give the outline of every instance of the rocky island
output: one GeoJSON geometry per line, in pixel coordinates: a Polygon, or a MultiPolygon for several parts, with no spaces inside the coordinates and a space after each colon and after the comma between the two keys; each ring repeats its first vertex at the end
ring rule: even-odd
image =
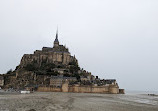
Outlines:
{"type": "Polygon", "coordinates": [[[7,89],[11,88],[17,90],[28,90],[32,91],[49,92],[68,92],[87,93],[108,93],[115,94],[124,93],[124,89],[119,89],[118,83],[117,83],[115,79],[101,79],[96,76],[96,77],[89,72],[80,67],[76,58],[76,57],[71,55],[68,48],[65,46],[59,44],[58,36],[58,32],[57,31],[53,47],[43,47],[42,50],[37,50],[32,54],[24,54],[19,65],[18,65],[14,71],[11,70],[6,73],[8,74],[4,74],[0,76],[0,85],[3,89],[7,89]]]}

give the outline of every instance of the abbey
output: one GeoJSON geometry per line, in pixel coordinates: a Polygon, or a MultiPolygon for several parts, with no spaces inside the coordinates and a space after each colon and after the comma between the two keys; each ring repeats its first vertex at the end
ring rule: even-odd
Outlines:
{"type": "Polygon", "coordinates": [[[60,64],[67,65],[72,62],[75,61],[77,62],[76,58],[73,56],[71,56],[69,51],[68,48],[67,48],[64,46],[59,44],[58,35],[58,33],[56,33],[56,38],[54,42],[54,46],[52,47],[43,47],[42,50],[37,50],[33,53],[35,54],[25,54],[22,58],[20,65],[21,66],[23,67],[24,66],[32,62],[37,62],[40,66],[42,63],[43,62],[49,63],[60,64]]]}

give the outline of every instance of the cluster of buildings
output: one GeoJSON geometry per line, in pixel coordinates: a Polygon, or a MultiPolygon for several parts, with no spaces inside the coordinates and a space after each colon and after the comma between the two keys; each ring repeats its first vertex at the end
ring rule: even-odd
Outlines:
{"type": "Polygon", "coordinates": [[[20,65],[16,67],[16,69],[12,72],[11,73],[4,76],[0,76],[0,86],[4,87],[5,88],[10,88],[20,89],[24,88],[31,89],[31,90],[36,88],[37,91],[49,91],[70,92],[77,92],[98,93],[113,93],[117,94],[120,93],[124,93],[124,89],[119,89],[119,87],[115,79],[99,79],[98,76],[94,76],[89,72],[80,68],[78,64],[78,61],[75,56],[71,56],[69,49],[64,46],[59,44],[58,36],[57,32],[53,47],[43,47],[42,50],[37,50],[32,54],[24,54],[24,55],[21,60],[20,65]]]}

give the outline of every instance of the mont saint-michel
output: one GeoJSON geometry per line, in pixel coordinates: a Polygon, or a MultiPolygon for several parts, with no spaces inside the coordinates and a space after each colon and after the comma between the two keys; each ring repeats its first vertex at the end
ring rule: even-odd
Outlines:
{"type": "Polygon", "coordinates": [[[42,50],[37,50],[32,54],[24,54],[19,65],[18,65],[14,71],[8,71],[7,74],[3,74],[0,78],[0,84],[3,89],[25,90],[33,91],[46,92],[68,92],[87,93],[102,93],[115,94],[124,93],[124,89],[119,89],[118,82],[114,79],[101,79],[97,76],[92,75],[91,73],[85,70],[79,66],[77,58],[75,56],[72,56],[67,47],[59,44],[58,35],[58,31],[57,31],[53,46],[54,47],[43,47],[42,50]]]}

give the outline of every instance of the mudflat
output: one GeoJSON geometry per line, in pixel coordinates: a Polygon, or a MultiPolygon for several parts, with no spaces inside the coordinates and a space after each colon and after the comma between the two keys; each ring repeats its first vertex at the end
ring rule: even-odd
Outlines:
{"type": "Polygon", "coordinates": [[[13,93],[15,94],[9,93],[11,94],[5,93],[0,93],[0,111],[158,111],[158,96],[151,96],[143,94],[123,94],[125,95],[117,94],[101,94],[81,93],[72,93],[52,92],[33,92],[35,93],[27,94],[23,94],[13,93]]]}

